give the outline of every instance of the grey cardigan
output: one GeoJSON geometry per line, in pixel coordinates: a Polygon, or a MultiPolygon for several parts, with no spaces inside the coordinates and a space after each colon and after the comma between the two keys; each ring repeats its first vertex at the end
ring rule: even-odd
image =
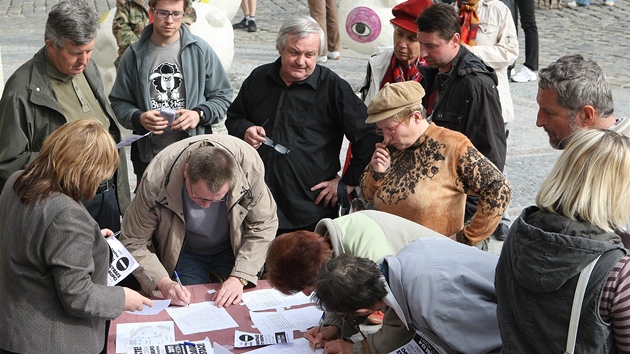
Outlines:
{"type": "Polygon", "coordinates": [[[18,171],[9,178],[0,197],[0,300],[0,348],[13,352],[28,353],[98,353],[104,347],[106,319],[115,319],[123,310],[125,296],[122,287],[107,287],[107,269],[109,261],[109,248],[96,223],[81,204],[62,194],[52,194],[48,198],[24,205],[13,190],[15,179],[23,171],[18,171]]]}

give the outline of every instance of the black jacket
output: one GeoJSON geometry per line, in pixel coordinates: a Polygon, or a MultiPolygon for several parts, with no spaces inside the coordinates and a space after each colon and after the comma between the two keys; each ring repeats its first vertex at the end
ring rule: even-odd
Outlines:
{"type": "Polygon", "coordinates": [[[465,48],[461,47],[453,62],[452,70],[448,73],[439,73],[438,69],[426,68],[423,73],[422,84],[426,92],[423,103],[430,115],[430,119],[437,125],[460,132],[468,137],[477,150],[495,164],[499,170],[503,171],[506,157],[506,137],[497,85],[498,81],[493,69],[465,48]]]}

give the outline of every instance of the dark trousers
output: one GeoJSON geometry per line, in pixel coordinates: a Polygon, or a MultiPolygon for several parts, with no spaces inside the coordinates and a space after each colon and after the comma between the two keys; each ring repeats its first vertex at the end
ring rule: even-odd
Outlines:
{"type": "Polygon", "coordinates": [[[516,0],[517,8],[517,14],[520,13],[520,18],[521,26],[525,35],[525,60],[524,65],[528,68],[534,71],[537,71],[539,67],[539,44],[538,31],[535,16],[534,0],[516,0]]]}
{"type": "Polygon", "coordinates": [[[117,233],[121,228],[120,215],[120,211],[117,200],[115,183],[112,182],[112,185],[106,190],[98,192],[91,201],[82,200],[82,202],[89,214],[98,222],[100,229],[107,228],[117,233]]]}

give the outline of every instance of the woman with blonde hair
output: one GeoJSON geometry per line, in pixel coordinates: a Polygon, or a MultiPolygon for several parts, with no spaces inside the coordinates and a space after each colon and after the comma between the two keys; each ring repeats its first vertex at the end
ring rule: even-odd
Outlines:
{"type": "Polygon", "coordinates": [[[127,288],[106,285],[110,254],[105,236],[113,234],[111,230],[101,230],[82,204],[81,199],[92,200],[101,181],[110,179],[118,165],[119,157],[113,138],[99,122],[89,119],[82,119],[65,124],[48,136],[35,160],[23,171],[18,171],[10,176],[0,196],[0,304],[0,337],[0,353],[14,352],[25,353],[97,353],[104,349],[106,334],[106,321],[116,318],[124,310],[135,311],[152,304],[151,300],[127,288]]]}
{"type": "Polygon", "coordinates": [[[548,177],[544,180],[536,199],[536,205],[525,209],[512,226],[502,250],[497,269],[495,284],[498,298],[498,315],[505,353],[563,352],[592,353],[630,352],[630,305],[630,257],[614,230],[627,227],[630,217],[630,140],[610,130],[584,130],[573,136],[548,177]]]}

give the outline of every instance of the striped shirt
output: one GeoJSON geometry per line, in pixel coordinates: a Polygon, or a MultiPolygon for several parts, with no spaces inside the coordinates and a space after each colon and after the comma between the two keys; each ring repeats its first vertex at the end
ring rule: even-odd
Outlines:
{"type": "Polygon", "coordinates": [[[630,256],[623,256],[615,265],[610,272],[603,291],[599,309],[600,315],[605,322],[612,323],[612,328],[616,345],[620,353],[630,353],[630,256]]]}

